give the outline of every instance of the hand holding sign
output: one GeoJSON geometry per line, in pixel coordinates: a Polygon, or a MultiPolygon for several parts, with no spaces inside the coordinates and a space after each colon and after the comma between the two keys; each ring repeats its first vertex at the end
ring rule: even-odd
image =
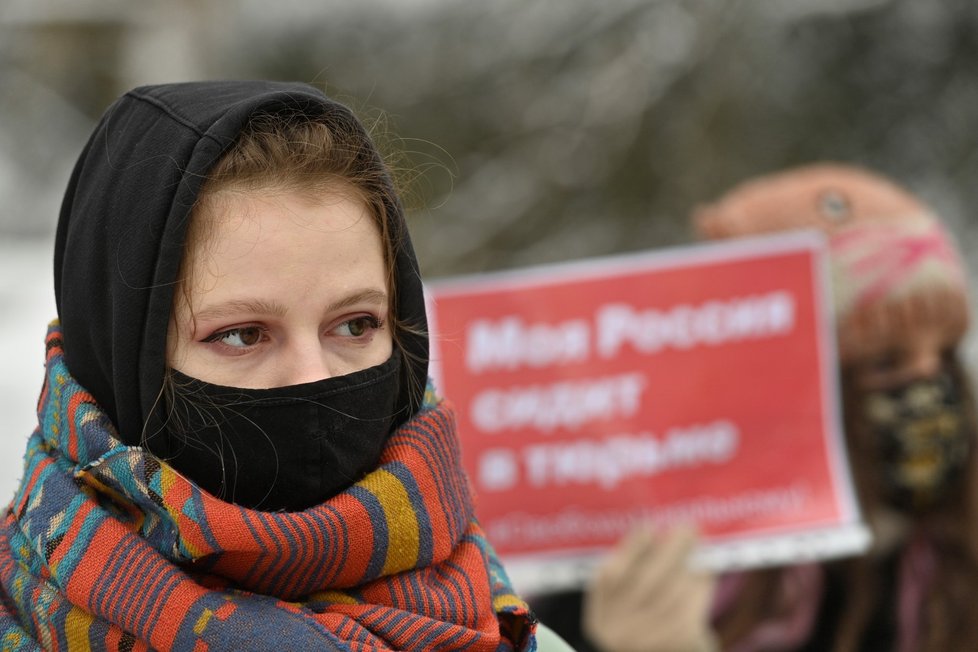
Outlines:
{"type": "Polygon", "coordinates": [[[671,652],[679,649],[688,652],[710,652],[718,648],[709,622],[709,611],[713,593],[714,578],[711,573],[691,568],[690,556],[697,539],[692,528],[681,526],[658,535],[643,527],[631,532],[598,569],[585,597],[583,616],[583,627],[588,636],[603,650],[646,652],[671,652]]]}

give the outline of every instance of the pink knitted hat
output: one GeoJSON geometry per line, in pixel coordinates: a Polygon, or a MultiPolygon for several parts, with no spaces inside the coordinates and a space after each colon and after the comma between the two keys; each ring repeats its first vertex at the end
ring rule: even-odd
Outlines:
{"type": "Polygon", "coordinates": [[[948,342],[957,342],[967,330],[969,313],[964,269],[952,239],[931,210],[905,190],[877,174],[848,165],[816,164],[761,177],[739,184],[714,203],[697,208],[694,217],[698,230],[705,238],[718,239],[815,227],[829,235],[834,300],[838,329],[840,358],[844,363],[861,357],[861,352],[877,349],[880,342],[897,342],[909,336],[919,324],[938,324],[948,342]]]}

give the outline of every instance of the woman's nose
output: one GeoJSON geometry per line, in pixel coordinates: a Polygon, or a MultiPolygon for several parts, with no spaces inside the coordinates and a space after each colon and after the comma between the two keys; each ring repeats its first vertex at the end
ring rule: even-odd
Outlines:
{"type": "Polygon", "coordinates": [[[335,373],[328,352],[321,346],[321,341],[317,340],[310,342],[297,343],[289,349],[286,359],[282,361],[281,378],[283,385],[295,385],[317,381],[332,377],[335,373]]]}
{"type": "Polygon", "coordinates": [[[942,365],[942,356],[940,350],[927,348],[913,351],[906,363],[906,373],[908,380],[917,380],[935,377],[940,372],[942,365]]]}

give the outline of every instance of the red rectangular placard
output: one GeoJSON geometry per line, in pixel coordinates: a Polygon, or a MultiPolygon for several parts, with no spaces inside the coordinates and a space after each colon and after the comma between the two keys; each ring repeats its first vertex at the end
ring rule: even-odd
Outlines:
{"type": "Polygon", "coordinates": [[[839,422],[832,322],[829,306],[824,243],[816,234],[800,233],[601,259],[436,282],[428,287],[436,384],[457,409],[465,465],[476,489],[478,517],[499,553],[517,568],[549,559],[571,559],[609,547],[638,519],[667,524],[690,520],[696,522],[705,540],[704,559],[716,568],[846,553],[866,544],[848,473],[839,422]]]}

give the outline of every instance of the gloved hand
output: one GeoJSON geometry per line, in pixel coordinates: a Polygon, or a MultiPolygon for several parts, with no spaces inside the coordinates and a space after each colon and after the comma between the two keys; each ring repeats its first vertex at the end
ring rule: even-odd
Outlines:
{"type": "Polygon", "coordinates": [[[583,624],[585,633],[603,652],[708,652],[719,649],[708,621],[714,583],[713,573],[690,569],[689,555],[698,539],[692,528],[682,527],[662,533],[654,533],[648,528],[640,528],[627,535],[598,569],[584,597],[583,624]]]}

